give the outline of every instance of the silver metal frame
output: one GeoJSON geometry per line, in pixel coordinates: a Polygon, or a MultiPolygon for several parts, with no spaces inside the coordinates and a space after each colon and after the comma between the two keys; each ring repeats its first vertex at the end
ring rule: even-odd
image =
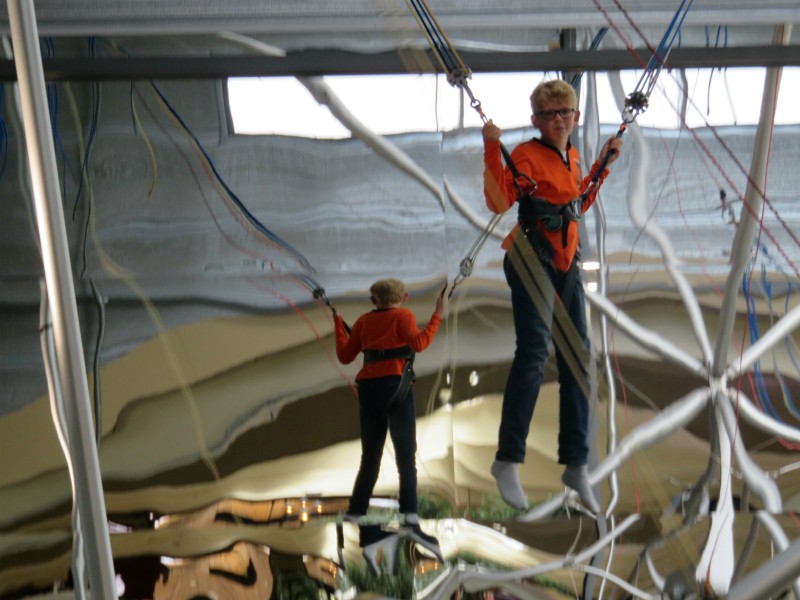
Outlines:
{"type": "MultiPolygon", "coordinates": [[[[75,294],[52,133],[50,125],[36,19],[32,1],[8,0],[8,6],[15,63],[19,81],[19,89],[32,189],[52,322],[59,386],[62,396],[71,467],[87,562],[90,586],[94,597],[113,600],[117,598],[112,554],[88,389],[88,383],[80,334],[75,294]]],[[[55,427],[60,428],[55,415],[55,427]]]]}

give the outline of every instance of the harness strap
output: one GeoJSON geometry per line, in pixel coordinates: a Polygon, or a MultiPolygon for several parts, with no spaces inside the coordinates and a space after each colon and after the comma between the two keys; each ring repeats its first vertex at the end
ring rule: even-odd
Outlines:
{"type": "Polygon", "coordinates": [[[403,359],[404,358],[409,359],[413,357],[414,353],[409,346],[387,349],[363,349],[364,359],[364,365],[382,361],[389,360],[403,359]]]}
{"type": "Polygon", "coordinates": [[[580,198],[562,205],[552,204],[545,199],[528,195],[522,195],[518,201],[519,208],[518,221],[526,232],[534,229],[533,224],[540,221],[547,231],[562,231],[563,245],[567,243],[568,226],[569,221],[579,221],[582,215],[582,202],[580,198]]]}
{"type": "Polygon", "coordinates": [[[406,361],[403,370],[400,381],[396,390],[390,399],[388,404],[390,405],[395,401],[404,399],[408,393],[409,389],[415,378],[413,366],[415,355],[413,351],[406,361]]]}
{"type": "Polygon", "coordinates": [[[513,177],[513,181],[519,197],[525,196],[519,181],[521,179],[525,180],[530,184],[532,192],[537,187],[537,183],[529,176],[520,172],[511,157],[510,153],[504,145],[500,142],[500,150],[506,164],[513,177]]]}
{"type": "Polygon", "coordinates": [[[398,386],[388,403],[391,404],[397,400],[405,398],[411,385],[415,379],[415,374],[413,370],[413,365],[415,357],[415,352],[408,346],[387,349],[363,349],[364,365],[387,360],[406,359],[398,386]]]}

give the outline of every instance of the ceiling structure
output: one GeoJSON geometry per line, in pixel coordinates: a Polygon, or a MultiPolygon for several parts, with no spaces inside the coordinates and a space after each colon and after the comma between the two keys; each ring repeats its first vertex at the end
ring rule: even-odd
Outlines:
{"type": "MultiPolygon", "coordinates": [[[[125,40],[125,60],[100,53],[87,62],[80,45],[45,62],[50,80],[95,78],[196,77],[394,73],[416,72],[415,67],[396,53],[396,48],[428,50],[405,3],[386,0],[327,2],[251,2],[246,0],[221,4],[213,2],[160,2],[157,6],[134,2],[35,3],[40,36],[63,40],[107,36],[125,40]],[[240,46],[225,40],[226,33],[252,36],[288,53],[284,58],[247,56],[240,46]]],[[[559,3],[475,2],[434,3],[432,7],[447,36],[475,72],[557,70],[609,70],[638,67],[674,17],[674,11],[660,2],[648,0],[607,6],[582,0],[571,0],[559,3]],[[593,52],[560,43],[561,33],[611,27],[617,35],[593,52]]],[[[692,7],[684,19],[680,39],[670,60],[670,67],[800,65],[796,43],[777,51],[771,47],[774,26],[796,21],[797,2],[781,0],[760,3],[758,12],[743,2],[704,2],[692,7]]],[[[9,33],[6,9],[0,6],[0,33],[9,33]]],[[[2,79],[13,78],[13,66],[7,62],[0,71],[2,79]]],[[[416,65],[424,72],[431,63],[416,65]]]]}
{"type": "MultiPolygon", "coordinates": [[[[317,282],[349,320],[368,309],[365,292],[372,281],[390,273],[409,283],[413,311],[424,320],[445,280],[452,281],[462,258],[489,218],[482,200],[482,150],[479,130],[416,132],[379,139],[339,108],[318,77],[325,75],[429,72],[440,69],[407,6],[401,0],[274,2],[49,2],[35,4],[59,176],[92,412],[100,425],[99,460],[108,516],[128,529],[111,537],[117,572],[155,551],[176,561],[203,554],[233,559],[238,542],[277,594],[289,560],[306,554],[345,567],[336,555],[335,503],[348,495],[358,461],[358,416],[351,383],[355,370],[335,362],[329,312],[308,286],[317,282]],[[224,77],[295,75],[354,132],[344,141],[232,134],[224,77]],[[155,528],[153,517],[197,512],[192,526],[207,537],[155,528]],[[317,499],[326,516],[304,526],[289,517],[288,505],[317,499]],[[226,528],[206,511],[251,519],[226,528]],[[282,502],[280,517],[253,514],[282,502]]],[[[793,542],[791,513],[800,503],[792,393],[798,385],[792,333],[750,376],[744,394],[773,403],[769,418],[784,427],[778,436],[742,420],[742,446],[778,488],[783,510],[772,510],[743,480],[741,462],[728,490],[712,456],[716,434],[704,412],[620,462],[618,492],[603,486],[601,495],[617,521],[602,522],[591,540],[579,536],[592,522],[550,513],[534,521],[510,517],[469,518],[495,490],[490,472],[501,393],[513,351],[513,328],[498,239],[514,220],[509,215],[490,239],[448,308],[448,325],[416,362],[420,490],[449,500],[454,518],[430,521],[449,560],[481,547],[480,561],[519,570],[563,561],[551,576],[564,585],[584,577],[577,594],[590,597],[602,583],[565,559],[573,539],[583,550],[630,514],[641,515],[618,548],[612,574],[651,595],[669,590],[661,575],[694,586],[695,558],[707,548],[726,493],[738,503],[730,547],[741,568],[721,586],[747,596],[736,583],[769,567],[769,545],[793,542]],[[640,559],[656,565],[643,574],[635,567],[640,559]]],[[[622,441],[636,427],[668,422],[663,413],[706,383],[640,343],[655,335],[703,361],[698,322],[713,336],[724,329],[724,291],[735,266],[750,169],[759,154],[757,127],[662,131],[632,128],[597,208],[584,221],[584,256],[607,260],[609,301],[648,333],[626,337],[623,316],[614,323],[613,356],[620,369],[603,375],[603,303],[591,306],[598,363],[596,418],[598,459],[608,454],[614,424],[622,441]],[[673,248],[671,256],[648,227],[656,221],[673,248]],[[698,299],[688,307],[679,273],[698,299]],[[635,216],[637,203],[647,208],[647,226],[635,216]],[[732,210],[720,206],[720,190],[725,190],[732,210]]],[[[19,597],[66,584],[72,556],[69,472],[53,422],[40,317],[42,269],[6,5],[0,9],[3,144],[0,174],[0,454],[8,458],[0,469],[0,596],[19,597]]],[[[430,2],[441,26],[476,78],[488,72],[609,71],[641,65],[675,14],[664,2],[567,0],[560,2],[430,2]],[[598,29],[610,28],[597,51],[588,49],[598,29]]],[[[771,131],[767,199],[748,306],[739,291],[732,332],[753,342],[796,304],[799,162],[796,124],[771,131]]],[[[799,66],[798,36],[775,46],[776,28],[800,21],[798,0],[771,0],[753,7],[739,1],[698,1],[687,14],[665,72],[693,66],[799,66]]],[[[563,491],[554,457],[557,385],[551,383],[537,409],[523,480],[527,493],[546,507],[563,491]]],[[[484,576],[475,589],[513,587],[518,597],[561,597],[523,577],[512,585],[484,576]]],[[[593,136],[610,136],[618,129],[586,121],[574,142],[591,156],[593,136]]],[[[397,486],[388,452],[377,492],[391,498],[397,486]]],[[[423,597],[442,597],[459,584],[452,570],[423,597]]],[[[347,561],[358,561],[357,528],[345,529],[347,561]]],[[[510,146],[536,133],[529,128],[505,133],[510,146]]]]}

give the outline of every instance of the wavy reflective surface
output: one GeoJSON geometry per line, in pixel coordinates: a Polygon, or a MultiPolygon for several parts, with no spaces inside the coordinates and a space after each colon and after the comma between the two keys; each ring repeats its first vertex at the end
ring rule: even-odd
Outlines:
{"type": "MultiPolygon", "coordinates": [[[[602,191],[602,214],[592,209],[584,222],[584,260],[605,256],[608,298],[619,318],[601,322],[603,304],[589,305],[596,362],[592,404],[594,461],[616,474],[598,485],[606,517],[596,520],[564,493],[556,452],[559,422],[555,365],[549,363],[520,475],[531,504],[546,508],[535,519],[503,504],[489,472],[496,448],[502,394],[514,347],[513,321],[498,239],[513,225],[514,215],[505,216],[448,304],[445,320],[432,346],[416,357],[417,461],[423,531],[438,538],[444,562],[399,523],[393,449],[388,444],[367,525],[342,521],[359,463],[358,405],[353,380],[359,366],[336,361],[331,315],[319,288],[350,323],[370,308],[368,285],[385,275],[404,279],[410,291],[409,306],[422,324],[489,218],[482,196],[482,141],[477,129],[396,135],[377,141],[365,131],[343,140],[233,135],[225,116],[224,81],[139,81],[61,84],[51,88],[54,135],[92,413],[97,422],[100,471],[120,597],[134,599],[354,598],[372,592],[393,598],[570,598],[629,593],[641,598],[698,587],[697,564],[719,534],[726,552],[710,556],[709,573],[726,562],[730,586],[769,564],[774,545],[782,551],[796,538],[798,411],[793,400],[800,391],[793,323],[756,365],[737,372],[739,356],[796,308],[797,126],[781,126],[772,131],[768,202],[745,288],[739,281],[732,339],[724,374],[691,373],[660,351],[669,344],[705,368],[695,324],[702,322],[712,343],[722,328],[723,295],[742,210],[756,127],[686,132],[647,130],[616,164],[602,191]],[[660,245],[631,219],[638,202],[663,231],[679,264],[664,265],[660,245]],[[668,411],[707,386],[712,400],[683,421],[668,411]],[[697,301],[697,320],[689,318],[671,268],[683,273],[697,301]],[[362,549],[371,534],[380,540],[372,574],[362,549]],[[730,398],[736,427],[725,429],[722,398],[730,398]],[[719,189],[728,189],[729,205],[720,205],[719,189]],[[604,225],[602,254],[594,231],[604,225]]],[[[0,595],[9,599],[62,591],[66,598],[87,579],[75,562],[71,475],[54,418],[46,366],[54,349],[42,308],[41,265],[19,110],[8,83],[3,107],[8,146],[0,183],[0,595]]],[[[510,146],[534,134],[529,127],[505,133],[510,146]]],[[[598,271],[585,271],[586,284],[598,283],[598,271]]]]}

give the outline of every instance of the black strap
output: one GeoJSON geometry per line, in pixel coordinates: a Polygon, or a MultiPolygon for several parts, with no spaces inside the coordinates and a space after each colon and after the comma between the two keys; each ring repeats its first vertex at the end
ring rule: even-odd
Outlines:
{"type": "Polygon", "coordinates": [[[415,352],[408,346],[387,349],[363,349],[365,365],[386,360],[406,359],[398,386],[389,401],[389,405],[397,400],[405,398],[411,385],[415,379],[415,374],[413,370],[413,365],[415,357],[415,352]]]}
{"type": "Polygon", "coordinates": [[[566,245],[568,234],[568,222],[580,220],[582,213],[582,203],[580,199],[574,200],[565,204],[552,204],[545,199],[525,194],[518,199],[518,220],[526,234],[531,230],[535,230],[534,223],[541,222],[547,231],[562,231],[563,244],[566,245]]]}
{"type": "Polygon", "coordinates": [[[413,351],[406,361],[403,370],[400,381],[396,390],[389,401],[389,405],[398,400],[404,399],[408,392],[411,385],[415,379],[415,374],[413,370],[413,366],[415,355],[413,351]]]}
{"type": "Polygon", "coordinates": [[[365,365],[386,360],[407,359],[413,357],[414,353],[409,346],[387,349],[364,349],[363,352],[365,365]]]}
{"type": "Polygon", "coordinates": [[[506,147],[500,141],[500,150],[503,157],[509,170],[512,174],[514,183],[520,198],[525,195],[518,180],[523,179],[527,180],[535,190],[536,184],[530,176],[521,173],[512,159],[510,154],[506,147]]]}

